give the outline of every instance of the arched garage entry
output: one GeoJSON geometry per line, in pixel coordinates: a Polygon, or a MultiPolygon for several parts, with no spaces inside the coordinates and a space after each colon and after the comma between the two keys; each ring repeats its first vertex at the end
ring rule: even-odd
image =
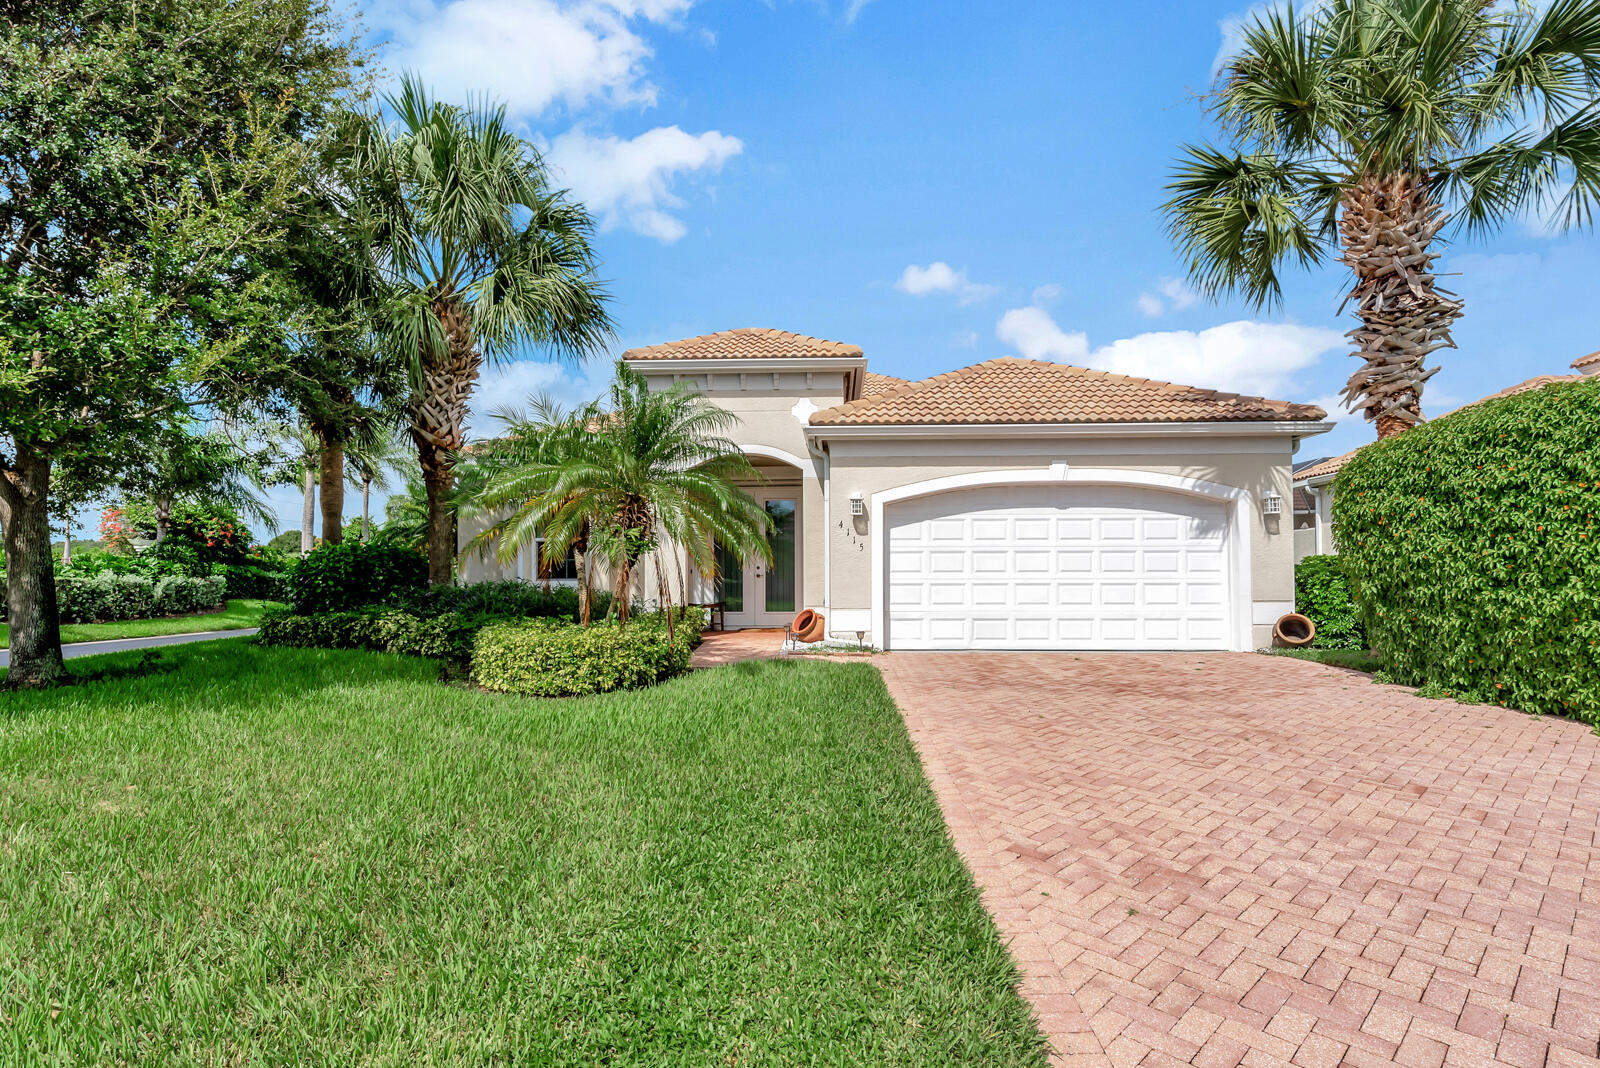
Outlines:
{"type": "Polygon", "coordinates": [[[874,498],[874,624],[884,646],[893,649],[1248,649],[1250,644],[1249,603],[1248,495],[1244,490],[1180,476],[1110,469],[1072,469],[1058,465],[1049,469],[951,476],[883,492],[874,498]]]}

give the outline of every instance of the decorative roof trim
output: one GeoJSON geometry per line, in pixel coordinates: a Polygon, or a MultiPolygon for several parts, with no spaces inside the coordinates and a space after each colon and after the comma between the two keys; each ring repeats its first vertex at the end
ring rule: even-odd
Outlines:
{"type": "Polygon", "coordinates": [[[1130,437],[1173,436],[1202,432],[1218,433],[1235,436],[1314,435],[1331,431],[1336,425],[1331,422],[1313,422],[1301,420],[1199,420],[1144,422],[1019,423],[982,424],[966,423],[836,424],[810,424],[804,429],[808,437],[823,439],[861,438],[1022,437],[1126,436],[1130,437]]]}

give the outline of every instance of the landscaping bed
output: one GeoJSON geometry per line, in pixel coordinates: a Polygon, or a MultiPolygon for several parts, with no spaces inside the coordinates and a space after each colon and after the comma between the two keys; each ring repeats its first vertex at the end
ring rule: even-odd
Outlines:
{"type": "MultiPolygon", "coordinates": [[[[0,852],[0,956],[12,963],[0,1000],[9,1050],[63,1063],[263,1064],[1044,1065],[1043,1043],[1014,987],[1015,971],[953,846],[899,716],[872,665],[765,661],[694,673],[648,690],[536,702],[440,685],[430,662],[362,652],[265,648],[231,640],[163,651],[171,673],[0,697],[0,825],[15,829],[0,852]]],[[[132,665],[130,653],[96,661],[132,665]]]]}

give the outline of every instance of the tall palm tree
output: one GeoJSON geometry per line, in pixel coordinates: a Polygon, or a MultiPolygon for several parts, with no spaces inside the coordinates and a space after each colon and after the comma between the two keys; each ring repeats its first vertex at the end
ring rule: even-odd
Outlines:
{"type": "Polygon", "coordinates": [[[499,413],[507,433],[485,452],[489,462],[474,477],[469,508],[480,513],[504,516],[474,537],[468,550],[493,551],[503,563],[542,536],[545,563],[557,564],[578,546],[605,557],[614,572],[619,619],[626,623],[632,570],[642,556],[656,548],[662,535],[672,544],[682,546],[703,574],[715,574],[714,543],[725,546],[741,559],[754,555],[770,560],[765,511],[738,483],[759,477],[737,444],[725,436],[736,418],[684,385],[652,392],[642,377],[620,362],[608,397],[567,414],[537,408],[533,416],[499,413]]]}
{"type": "Polygon", "coordinates": [[[1208,295],[1238,293],[1260,306],[1281,301],[1281,264],[1315,265],[1335,253],[1352,274],[1358,327],[1349,334],[1363,363],[1344,389],[1346,405],[1375,422],[1381,438],[1420,422],[1428,354],[1454,345],[1450,332],[1464,304],[1438,285],[1433,266],[1448,221],[1474,232],[1491,232],[1509,218],[1531,211],[1552,212],[1559,226],[1589,225],[1600,188],[1600,1],[1556,0],[1546,8],[1475,0],[1331,0],[1302,9],[1262,13],[1245,31],[1242,51],[1225,65],[1209,107],[1231,144],[1226,148],[1187,146],[1169,188],[1167,223],[1195,282],[1208,295]]]}
{"type": "Polygon", "coordinates": [[[408,362],[411,377],[405,406],[428,497],[429,580],[433,583],[450,582],[455,548],[451,503],[455,466],[470,397],[484,359],[508,358],[524,346],[541,346],[562,358],[578,360],[599,350],[612,334],[590,242],[594,222],[583,208],[552,187],[538,151],[508,128],[503,107],[456,107],[433,100],[415,78],[407,75],[398,94],[386,100],[399,121],[395,129],[374,125],[362,145],[362,188],[354,206],[373,239],[383,291],[381,327],[388,349],[408,362]]]}
{"type": "Polygon", "coordinates": [[[351,442],[345,453],[347,481],[354,487],[359,487],[362,493],[361,542],[365,545],[370,539],[370,494],[372,489],[387,490],[391,487],[390,475],[404,469],[410,456],[405,442],[389,428],[376,428],[378,432],[357,439],[351,442]]]}

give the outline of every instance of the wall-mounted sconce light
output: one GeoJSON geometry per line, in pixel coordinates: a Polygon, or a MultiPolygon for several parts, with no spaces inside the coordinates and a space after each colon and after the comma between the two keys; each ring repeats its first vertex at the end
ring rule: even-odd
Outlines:
{"type": "Polygon", "coordinates": [[[1282,513],[1284,498],[1274,490],[1269,490],[1261,496],[1261,504],[1262,514],[1266,516],[1276,516],[1282,513]]]}
{"type": "Polygon", "coordinates": [[[865,516],[865,507],[864,496],[861,491],[855,491],[850,496],[850,514],[856,517],[865,516]]]}

